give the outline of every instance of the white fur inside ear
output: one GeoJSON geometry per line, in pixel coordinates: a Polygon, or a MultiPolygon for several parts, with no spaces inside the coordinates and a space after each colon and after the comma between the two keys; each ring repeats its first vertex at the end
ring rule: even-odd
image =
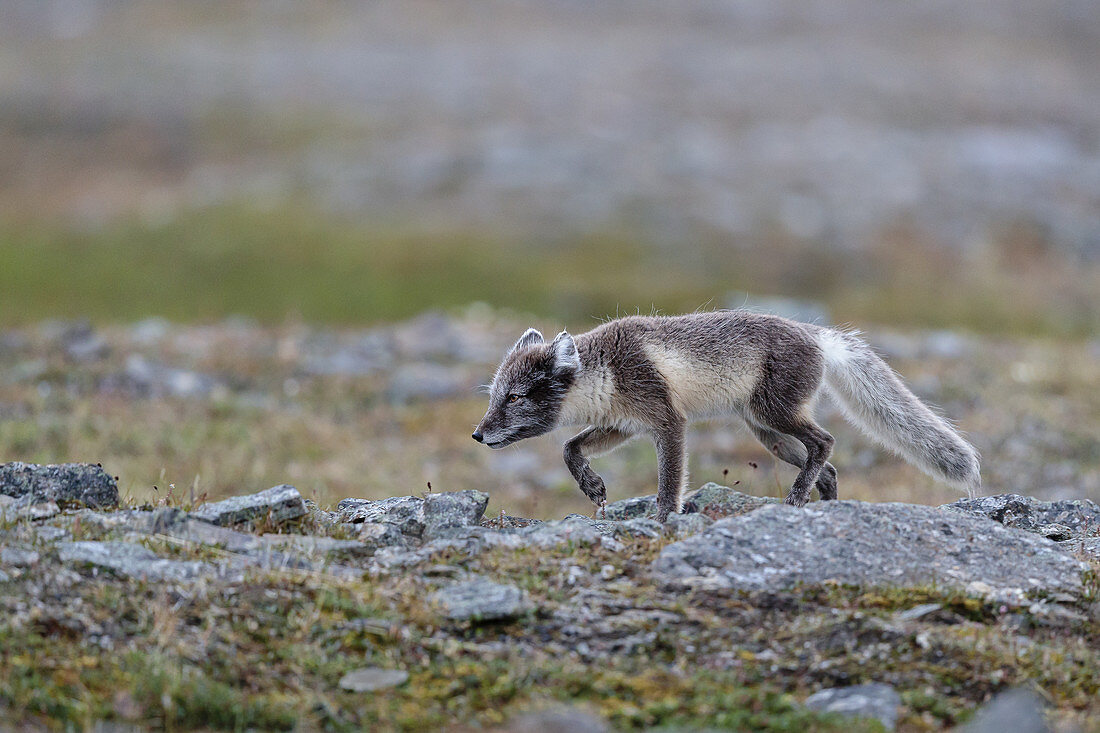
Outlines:
{"type": "Polygon", "coordinates": [[[579,370],[581,366],[579,357],[573,337],[564,330],[554,338],[552,345],[555,361],[553,370],[558,371],[569,369],[579,370]]]}
{"type": "Polygon", "coordinates": [[[523,348],[545,343],[545,340],[541,332],[533,328],[529,328],[520,338],[512,348],[511,351],[513,352],[523,348]]]}

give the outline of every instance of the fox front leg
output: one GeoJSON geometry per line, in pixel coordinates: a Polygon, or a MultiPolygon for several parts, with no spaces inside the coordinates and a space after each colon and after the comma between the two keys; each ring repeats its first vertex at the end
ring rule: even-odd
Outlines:
{"type": "Polygon", "coordinates": [[[606,489],[603,479],[591,469],[589,461],[590,456],[611,450],[626,441],[631,436],[618,430],[589,426],[564,444],[563,455],[565,463],[581,490],[595,505],[597,511],[602,511],[606,504],[606,489]]]}
{"type": "Polygon", "coordinates": [[[658,462],[657,522],[664,523],[670,514],[680,512],[683,487],[686,479],[685,471],[686,467],[685,446],[686,420],[678,417],[654,433],[658,462]]]}

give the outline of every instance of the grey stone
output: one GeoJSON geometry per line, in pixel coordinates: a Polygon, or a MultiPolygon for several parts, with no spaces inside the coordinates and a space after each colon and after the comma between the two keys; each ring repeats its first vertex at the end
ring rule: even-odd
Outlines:
{"type": "Polygon", "coordinates": [[[217,567],[209,563],[198,561],[180,561],[161,558],[147,548],[132,543],[116,541],[101,542],[94,541],[59,542],[58,550],[62,562],[89,564],[108,569],[122,575],[148,581],[167,580],[188,580],[202,575],[216,573],[217,567]]]}
{"type": "Polygon", "coordinates": [[[564,731],[571,733],[605,733],[611,729],[604,721],[590,713],[577,708],[567,707],[561,707],[525,713],[510,720],[498,729],[498,733],[560,733],[564,731]]]}
{"type": "Polygon", "coordinates": [[[344,690],[357,693],[370,692],[391,688],[405,683],[409,677],[408,672],[401,670],[387,669],[372,667],[347,672],[339,682],[339,687],[344,690]]]}
{"type": "MultiPolygon", "coordinates": [[[[114,529],[124,528],[132,531],[165,536],[186,542],[220,548],[228,552],[255,556],[288,554],[311,560],[325,560],[367,557],[375,552],[373,546],[357,540],[344,540],[312,535],[270,533],[259,536],[238,531],[197,519],[178,509],[168,508],[151,512],[133,513],[128,521],[112,523],[114,529]]],[[[124,518],[127,513],[118,511],[117,516],[124,518]]],[[[313,567],[308,562],[302,567],[313,567]]]]}
{"type": "Polygon", "coordinates": [[[702,532],[715,521],[703,513],[692,513],[690,514],[671,514],[667,519],[664,526],[665,533],[677,538],[682,539],[702,532]]]}
{"type": "Polygon", "coordinates": [[[105,379],[101,387],[106,391],[153,398],[168,396],[183,398],[203,398],[209,396],[216,389],[222,386],[218,380],[210,375],[188,370],[176,368],[150,361],[140,354],[130,354],[127,359],[124,370],[105,379]]]}
{"type": "Polygon", "coordinates": [[[82,338],[75,339],[66,344],[65,349],[66,356],[74,361],[84,363],[93,362],[104,358],[110,354],[110,346],[100,335],[90,332],[82,338]]]}
{"type": "Polygon", "coordinates": [[[653,539],[660,538],[663,533],[663,526],[653,519],[641,517],[620,521],[600,520],[592,520],[579,515],[569,515],[566,519],[572,521],[585,522],[602,534],[606,536],[617,538],[644,538],[653,539]]]}
{"type": "Polygon", "coordinates": [[[264,546],[312,558],[331,559],[352,559],[368,557],[374,553],[375,548],[362,542],[354,540],[342,540],[325,537],[289,534],[285,535],[265,534],[258,538],[264,546]]]}
{"type": "Polygon", "coordinates": [[[0,493],[17,498],[29,496],[31,502],[76,502],[94,508],[106,508],[118,506],[118,489],[114,478],[98,465],[78,463],[51,465],[41,465],[18,462],[0,464],[0,493]]]}
{"type": "Polygon", "coordinates": [[[856,585],[903,586],[932,584],[964,589],[978,585],[996,591],[1010,589],[1018,594],[1032,590],[1061,591],[1077,596],[1082,590],[1082,571],[1087,567],[1042,537],[998,525],[982,518],[921,506],[892,503],[875,504],[851,501],[831,501],[799,509],[785,505],[768,505],[745,515],[719,520],[703,533],[664,547],[652,569],[667,582],[744,589],[777,589],[831,581],[856,585]]]}
{"type": "MultiPolygon", "coordinates": [[[[1048,502],[1015,494],[1004,494],[992,496],[963,499],[941,507],[945,510],[989,518],[1007,526],[1042,534],[1044,527],[1060,524],[1077,538],[1100,534],[1100,505],[1086,499],[1052,501],[1048,502]]],[[[1064,535],[1066,531],[1055,528],[1053,532],[1064,535]]]]}
{"type": "Polygon", "coordinates": [[[853,718],[873,718],[879,720],[887,730],[894,730],[897,722],[897,710],[901,703],[900,697],[892,686],[881,683],[871,683],[842,688],[825,689],[815,693],[806,699],[805,706],[811,710],[834,713],[853,718]]]}
{"type": "Polygon", "coordinates": [[[213,524],[184,515],[179,521],[167,521],[163,514],[159,517],[151,517],[150,531],[186,541],[220,548],[232,553],[246,553],[255,552],[263,548],[264,544],[258,537],[213,524]]]}
{"type": "Polygon", "coordinates": [[[526,611],[526,605],[523,592],[515,586],[497,583],[480,578],[448,586],[436,592],[431,599],[438,605],[446,618],[458,621],[483,621],[504,620],[516,618],[526,611]]]}
{"type": "Polygon", "coordinates": [[[255,494],[234,497],[221,501],[202,505],[191,513],[194,517],[204,521],[223,526],[256,520],[265,520],[277,524],[299,518],[307,513],[302,498],[297,489],[289,485],[283,484],[255,494]]]}
{"type": "Polygon", "coordinates": [[[9,521],[32,521],[52,518],[62,511],[56,502],[36,500],[32,495],[27,495],[4,506],[0,506],[0,520],[9,521]]]}
{"type": "Polygon", "coordinates": [[[1085,559],[1096,563],[1100,563],[1100,537],[1096,537],[1079,540],[1071,540],[1060,545],[1068,551],[1085,559]]]}
{"type": "Polygon", "coordinates": [[[697,512],[702,513],[712,518],[740,515],[768,504],[776,504],[781,503],[780,499],[769,497],[760,497],[744,493],[712,482],[709,482],[685,497],[685,503],[693,503],[697,512]]]}
{"type": "Polygon", "coordinates": [[[360,543],[374,551],[386,547],[405,546],[405,536],[401,532],[398,525],[388,522],[367,522],[357,525],[348,525],[357,528],[357,536],[360,543]]]}
{"type": "Polygon", "coordinates": [[[472,394],[476,383],[465,369],[426,363],[406,364],[393,374],[386,394],[391,401],[402,404],[412,402],[437,400],[472,394]]]}
{"type": "Polygon", "coordinates": [[[474,526],[479,526],[489,499],[487,494],[474,490],[434,493],[427,495],[423,503],[424,528],[423,537],[428,540],[444,536],[454,530],[474,526]]]}
{"type": "Polygon", "coordinates": [[[12,567],[29,567],[38,563],[40,558],[39,553],[31,549],[27,548],[11,546],[0,547],[0,564],[12,567]]]}
{"type": "Polygon", "coordinates": [[[656,500],[656,494],[629,498],[607,504],[602,519],[617,521],[643,517],[655,517],[657,513],[656,500]]]}
{"type": "Polygon", "coordinates": [[[562,520],[547,522],[517,530],[515,533],[525,545],[531,545],[542,548],[547,548],[571,543],[580,546],[585,546],[601,544],[604,538],[591,519],[580,517],[568,517],[562,520]]]}
{"type": "Polygon", "coordinates": [[[503,514],[498,517],[493,517],[482,521],[482,526],[491,529],[518,529],[543,523],[544,520],[532,519],[503,514]]]}
{"type": "Polygon", "coordinates": [[[1034,530],[1036,533],[1053,541],[1065,541],[1074,538],[1074,532],[1066,525],[1055,523],[1040,525],[1034,530]]]}
{"type": "Polygon", "coordinates": [[[959,733],[1005,733],[1009,730],[1013,733],[1047,733],[1051,730],[1044,716],[1045,703],[1041,697],[1032,690],[1021,688],[1014,688],[998,694],[978,710],[969,722],[957,729],[959,733]]]}
{"type": "Polygon", "coordinates": [[[380,500],[371,500],[352,498],[341,500],[336,507],[341,521],[351,523],[374,522],[384,522],[394,524],[402,534],[411,537],[420,537],[424,528],[424,499],[412,495],[402,497],[391,497],[380,500]]]}

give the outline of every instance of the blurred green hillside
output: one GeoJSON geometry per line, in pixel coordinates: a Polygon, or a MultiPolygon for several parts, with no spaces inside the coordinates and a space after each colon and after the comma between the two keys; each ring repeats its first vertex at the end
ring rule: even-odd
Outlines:
{"type": "Polygon", "coordinates": [[[1028,230],[1007,232],[984,257],[947,252],[903,231],[886,233],[870,252],[848,253],[813,248],[775,235],[741,242],[717,235],[687,243],[662,242],[630,228],[543,240],[474,231],[415,232],[411,228],[344,219],[298,205],[262,209],[245,205],[224,205],[187,212],[166,222],[150,223],[134,217],[94,228],[40,220],[0,221],[0,325],[10,326],[54,318],[85,317],[97,322],[116,322],[158,316],[185,322],[202,322],[237,314],[269,324],[297,320],[338,325],[366,324],[403,318],[430,308],[450,307],[477,301],[582,325],[596,318],[636,311],[676,312],[739,305],[735,292],[815,299],[827,306],[836,322],[961,328],[984,332],[1080,336],[1095,333],[1100,325],[1100,276],[1096,270],[1049,253],[1028,230]]]}

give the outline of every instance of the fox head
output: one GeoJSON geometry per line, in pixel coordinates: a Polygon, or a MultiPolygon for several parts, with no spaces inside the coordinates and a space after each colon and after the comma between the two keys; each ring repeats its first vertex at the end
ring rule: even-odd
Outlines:
{"type": "Polygon", "coordinates": [[[490,398],[488,410],[471,437],[495,450],[523,439],[544,434],[556,428],[564,399],[575,379],[581,366],[574,338],[564,331],[548,344],[540,332],[529,328],[505,356],[494,377],[489,392],[490,398]]]}

